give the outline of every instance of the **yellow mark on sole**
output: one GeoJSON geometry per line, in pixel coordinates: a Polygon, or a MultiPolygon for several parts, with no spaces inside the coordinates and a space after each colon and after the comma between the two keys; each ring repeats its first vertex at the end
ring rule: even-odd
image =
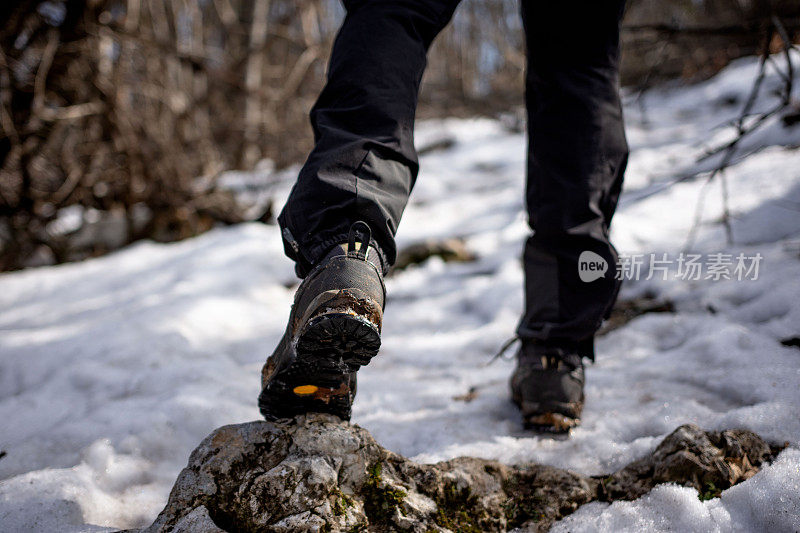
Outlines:
{"type": "Polygon", "coordinates": [[[293,391],[296,395],[304,396],[305,395],[310,395],[316,393],[319,389],[319,387],[312,385],[302,385],[294,388],[293,391]]]}

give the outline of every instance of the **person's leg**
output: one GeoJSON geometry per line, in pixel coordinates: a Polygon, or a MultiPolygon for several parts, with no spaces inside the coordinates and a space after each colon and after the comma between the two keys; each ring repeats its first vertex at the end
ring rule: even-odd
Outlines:
{"type": "Polygon", "coordinates": [[[620,285],[615,279],[617,254],[609,241],[609,226],[619,196],[628,153],[623,124],[618,85],[619,25],[625,0],[566,0],[555,2],[521,0],[527,47],[526,100],[529,130],[527,204],[533,234],[526,243],[524,254],[526,308],[517,330],[522,343],[511,380],[512,399],[520,407],[526,427],[549,432],[566,432],[579,423],[584,401],[584,374],[582,357],[594,357],[593,336],[615,300],[620,285]],[[582,282],[578,263],[587,259],[608,265],[603,277],[582,282]]]}
{"type": "Polygon", "coordinates": [[[311,113],[316,143],[279,218],[287,254],[296,261],[297,272],[304,279],[298,287],[284,336],[262,369],[262,389],[257,403],[266,419],[288,418],[306,412],[327,412],[348,420],[356,391],[356,372],[379,352],[385,294],[382,276],[395,259],[394,235],[418,171],[413,141],[413,127],[419,86],[429,45],[450,18],[459,0],[344,0],[348,13],[334,45],[326,86],[311,113]]]}
{"type": "Polygon", "coordinates": [[[287,255],[296,261],[298,274],[304,276],[334,245],[347,241],[349,228],[356,221],[364,221],[372,229],[373,243],[381,253],[384,270],[395,261],[394,235],[417,175],[418,164],[413,142],[413,129],[419,86],[426,63],[426,53],[432,41],[450,19],[460,0],[343,0],[348,13],[335,41],[330,62],[327,83],[310,115],[316,143],[304,166],[279,219],[287,255]]]}
{"type": "Polygon", "coordinates": [[[628,154],[620,102],[618,77],[619,27],[625,0],[568,0],[553,2],[522,0],[522,13],[526,34],[528,61],[526,80],[529,137],[527,203],[533,233],[525,247],[526,310],[517,330],[521,339],[551,345],[576,345],[581,356],[593,356],[593,335],[615,300],[619,287],[615,277],[616,253],[609,240],[609,227],[620,192],[628,154]],[[579,276],[579,258],[584,251],[594,252],[606,261],[608,268],[604,277],[585,283],[579,276]]]}

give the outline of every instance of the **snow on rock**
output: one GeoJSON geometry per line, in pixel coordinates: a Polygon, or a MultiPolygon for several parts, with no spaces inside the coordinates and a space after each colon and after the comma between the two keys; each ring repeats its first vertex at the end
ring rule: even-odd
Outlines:
{"type": "Polygon", "coordinates": [[[679,531],[689,533],[766,531],[791,533],[800,530],[800,452],[795,448],[786,451],[771,465],[764,468],[762,472],[741,484],[724,491],[720,497],[705,501],[701,501],[696,490],[672,484],[660,485],[643,497],[634,501],[620,501],[609,504],[596,502],[586,505],[554,527],[553,532],[587,533],[596,531],[633,532],[658,532],[679,531]]]}
{"type": "MultiPolygon", "coordinates": [[[[800,350],[779,341],[800,337],[800,125],[769,124],[725,173],[735,243],[725,244],[721,179],[674,180],[696,166],[697,158],[730,134],[719,126],[736,116],[757,68],[753,59],[736,62],[715,78],[697,86],[657,89],[626,105],[631,160],[612,235],[622,254],[678,254],[685,246],[700,200],[702,207],[692,252],[762,255],[758,280],[643,280],[626,282],[622,298],[650,295],[674,302],[676,312],[643,315],[598,340],[598,361],[587,369],[587,402],[582,426],[562,441],[522,432],[519,415],[508,399],[507,380],[514,363],[502,359],[487,367],[485,362],[514,331],[522,306],[522,274],[518,257],[528,231],[524,209],[525,137],[490,119],[429,121],[418,125],[418,140],[453,139],[421,157],[422,171],[398,234],[399,248],[456,237],[476,260],[452,264],[434,256],[389,278],[382,354],[361,372],[353,421],[367,429],[383,447],[419,462],[435,462],[465,455],[515,464],[534,461],[591,475],[613,471],[644,455],[678,426],[689,422],[709,430],[746,427],[773,441],[791,443],[771,467],[706,503],[687,488],[662,487],[632,503],[591,504],[570,518],[568,529],[606,530],[641,525],[682,531],[694,512],[708,529],[765,530],[798,529],[797,490],[800,461],[800,350]]],[[[0,421],[0,529],[7,531],[85,531],[142,526],[153,521],[191,450],[216,427],[260,418],[256,406],[260,365],[283,333],[296,280],[275,226],[245,224],[212,231],[192,240],[166,245],[139,243],[112,255],[79,263],[0,275],[0,421]]],[[[284,172],[282,185],[271,185],[278,206],[289,191],[292,173],[284,172]]],[[[757,109],[767,109],[773,97],[766,89],[757,109]]],[[[767,89],[779,82],[772,71],[765,81],[767,89]]]]}

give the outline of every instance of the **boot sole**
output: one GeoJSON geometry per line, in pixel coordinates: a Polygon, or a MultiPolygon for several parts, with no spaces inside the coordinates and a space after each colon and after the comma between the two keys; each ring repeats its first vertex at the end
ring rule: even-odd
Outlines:
{"type": "Polygon", "coordinates": [[[583,409],[584,399],[574,403],[548,402],[533,404],[522,401],[518,395],[512,395],[512,401],[522,412],[524,429],[541,433],[557,435],[569,433],[572,429],[580,425],[581,421],[580,415],[583,409]]]}
{"type": "Polygon", "coordinates": [[[574,428],[580,425],[580,419],[569,417],[559,413],[555,413],[551,412],[525,417],[523,423],[524,429],[540,433],[559,435],[562,434],[567,434],[574,428]]]}
{"type": "Polygon", "coordinates": [[[363,366],[367,365],[380,349],[380,335],[378,326],[358,314],[347,312],[329,312],[312,318],[302,330],[295,343],[296,359],[284,369],[273,375],[259,397],[259,407],[267,420],[276,420],[310,412],[329,413],[346,420],[350,419],[356,384],[355,373],[363,366]]]}

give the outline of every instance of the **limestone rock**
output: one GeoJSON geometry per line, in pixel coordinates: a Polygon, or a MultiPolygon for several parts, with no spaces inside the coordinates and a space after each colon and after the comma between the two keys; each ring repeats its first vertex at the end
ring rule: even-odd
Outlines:
{"type": "Polygon", "coordinates": [[[619,471],[604,479],[601,498],[610,501],[621,499],[634,499],[645,494],[659,483],[674,483],[692,487],[703,493],[709,491],[718,492],[747,479],[756,473],[762,464],[770,460],[778,450],[771,447],[756,434],[746,430],[729,430],[721,432],[705,432],[693,425],[683,425],[665,438],[650,455],[633,462],[619,471]]]}
{"type": "Polygon", "coordinates": [[[753,432],[737,430],[709,434],[694,426],[682,426],[669,436],[649,455],[606,477],[589,477],[553,467],[533,464],[510,467],[493,461],[464,457],[432,465],[416,464],[379,446],[367,431],[328,415],[308,414],[286,423],[253,422],[221,427],[208,436],[191,455],[188,466],[180,473],[165,508],[145,533],[168,532],[269,531],[284,532],[361,531],[458,532],[503,531],[515,528],[540,532],[589,501],[637,498],[659,483],[672,482],[691,485],[703,492],[711,485],[721,490],[750,476],[776,452],[753,432]]]}

